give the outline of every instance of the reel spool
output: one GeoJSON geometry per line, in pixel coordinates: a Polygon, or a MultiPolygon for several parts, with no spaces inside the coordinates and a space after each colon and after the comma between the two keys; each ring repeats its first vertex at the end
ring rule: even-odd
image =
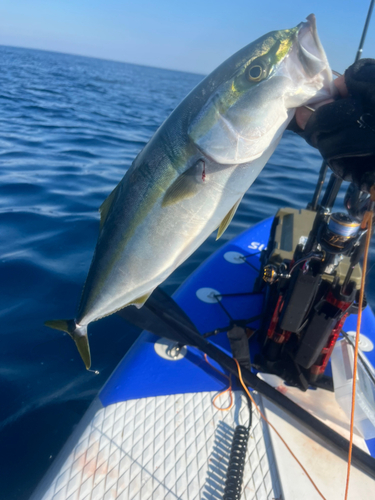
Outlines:
{"type": "Polygon", "coordinates": [[[358,221],[354,220],[347,214],[339,212],[340,213],[333,213],[330,217],[327,225],[321,239],[321,243],[325,243],[325,249],[329,251],[329,247],[333,247],[334,253],[338,250],[343,253],[359,232],[360,224],[358,221]]]}

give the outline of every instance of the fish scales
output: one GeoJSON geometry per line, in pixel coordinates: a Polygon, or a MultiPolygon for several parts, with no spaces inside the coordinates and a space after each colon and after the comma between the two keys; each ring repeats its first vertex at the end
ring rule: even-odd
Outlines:
{"type": "Polygon", "coordinates": [[[271,32],[237,52],[209,75],[190,93],[159,128],[134,161],[127,173],[101,207],[101,226],[93,258],[85,284],[76,318],[72,320],[49,320],[46,325],[68,332],[75,341],[87,368],[91,363],[87,334],[87,324],[131,304],[141,307],[152,291],[170,275],[217,228],[220,237],[230,222],[243,196],[269,159],[293,115],[296,107],[321,101],[332,95],[332,75],[326,56],[317,36],[315,19],[312,15],[295,28],[271,32]]]}

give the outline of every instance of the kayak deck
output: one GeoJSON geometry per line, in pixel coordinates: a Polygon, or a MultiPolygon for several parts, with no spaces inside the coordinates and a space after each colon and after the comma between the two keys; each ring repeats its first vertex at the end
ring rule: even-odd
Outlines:
{"type": "MultiPolygon", "coordinates": [[[[228,386],[227,380],[204,361],[203,353],[189,346],[185,357],[178,361],[164,359],[154,352],[157,336],[144,332],[118,366],[33,496],[33,500],[146,499],[169,498],[217,500],[222,498],[234,428],[240,423],[246,423],[249,416],[248,406],[242,390],[234,384],[234,407],[228,412],[218,411],[212,404],[213,397],[228,386]]],[[[229,325],[228,313],[235,319],[251,318],[261,312],[263,296],[250,295],[259,265],[259,253],[267,244],[272,218],[258,224],[225,245],[208,259],[187,280],[173,296],[202,334],[229,325]],[[212,294],[222,294],[220,305],[212,294]]],[[[269,499],[320,498],[303,472],[288,452],[253,410],[253,422],[247,451],[242,499],[269,499]]],[[[345,462],[285,413],[255,393],[258,402],[264,406],[267,416],[279,429],[290,447],[296,446],[300,459],[323,493],[331,500],[343,498],[343,475],[347,471],[345,462]]],[[[375,485],[375,481],[353,468],[349,498],[368,498],[375,485]]],[[[368,306],[363,313],[362,331],[374,342],[375,336],[375,318],[368,306]]],[[[211,337],[213,342],[229,354],[230,350],[226,332],[211,337]]],[[[375,454],[375,438],[366,442],[362,439],[360,445],[375,454]]],[[[354,329],[356,315],[351,315],[343,327],[348,331],[354,329]]],[[[249,342],[252,357],[259,348],[255,342],[249,342]]],[[[374,365],[375,353],[365,352],[374,365]]],[[[260,320],[254,320],[250,325],[256,329],[260,320]]],[[[227,406],[223,396],[219,402],[227,406]]],[[[210,360],[217,369],[222,369],[210,360]]]]}
{"type": "MultiPolygon", "coordinates": [[[[191,393],[145,398],[118,403],[97,410],[90,423],[86,427],[42,498],[48,500],[146,499],[205,499],[222,498],[234,429],[239,424],[248,425],[249,411],[246,399],[240,391],[233,391],[234,405],[230,411],[220,412],[211,404],[216,392],[191,393]]],[[[281,491],[268,431],[256,413],[253,413],[252,428],[245,460],[243,499],[264,499],[279,498],[281,491]]],[[[227,403],[223,395],[222,402],[227,403]]]]}

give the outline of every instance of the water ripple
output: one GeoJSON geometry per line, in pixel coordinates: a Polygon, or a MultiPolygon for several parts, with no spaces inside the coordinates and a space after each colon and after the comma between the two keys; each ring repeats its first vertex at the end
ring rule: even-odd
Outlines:
{"type": "MultiPolygon", "coordinates": [[[[200,80],[201,76],[94,59],[0,46],[2,64],[0,76],[0,224],[2,236],[0,240],[0,317],[1,321],[0,406],[0,491],[7,500],[26,499],[68,436],[87,406],[133,341],[137,332],[114,316],[90,325],[90,343],[95,366],[101,373],[97,377],[85,371],[74,345],[67,336],[42,326],[46,319],[73,316],[90,263],[99,228],[98,208],[130,166],[133,160],[159,126],[179,102],[200,80]]],[[[281,206],[304,207],[312,194],[320,165],[319,154],[291,133],[287,133],[267,166],[246,195],[231,225],[218,242],[213,234],[163,285],[169,294],[209,255],[226,241],[253,224],[273,214],[281,206]]],[[[374,297],[370,286],[370,300],[374,297]]]]}

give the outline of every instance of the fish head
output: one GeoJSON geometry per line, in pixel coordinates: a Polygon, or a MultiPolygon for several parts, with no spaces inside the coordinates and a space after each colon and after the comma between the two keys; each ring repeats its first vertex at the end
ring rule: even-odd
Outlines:
{"type": "Polygon", "coordinates": [[[188,132],[190,137],[201,151],[217,163],[225,164],[248,163],[258,158],[279,139],[292,118],[297,107],[322,101],[332,96],[334,87],[332,83],[332,73],[326,55],[318,37],[314,15],[310,15],[306,21],[291,29],[271,32],[244,48],[225,62],[208,78],[212,91],[201,110],[192,122],[188,132]],[[216,81],[216,86],[211,83],[216,81]]]}
{"type": "Polygon", "coordinates": [[[336,92],[333,82],[332,73],[327,57],[318,36],[315,16],[312,14],[307,17],[306,22],[302,22],[295,28],[296,32],[294,36],[294,40],[288,53],[283,59],[275,71],[275,76],[288,82],[288,88],[284,95],[285,104],[288,109],[292,109],[307,104],[313,104],[332,97],[336,92]]]}

